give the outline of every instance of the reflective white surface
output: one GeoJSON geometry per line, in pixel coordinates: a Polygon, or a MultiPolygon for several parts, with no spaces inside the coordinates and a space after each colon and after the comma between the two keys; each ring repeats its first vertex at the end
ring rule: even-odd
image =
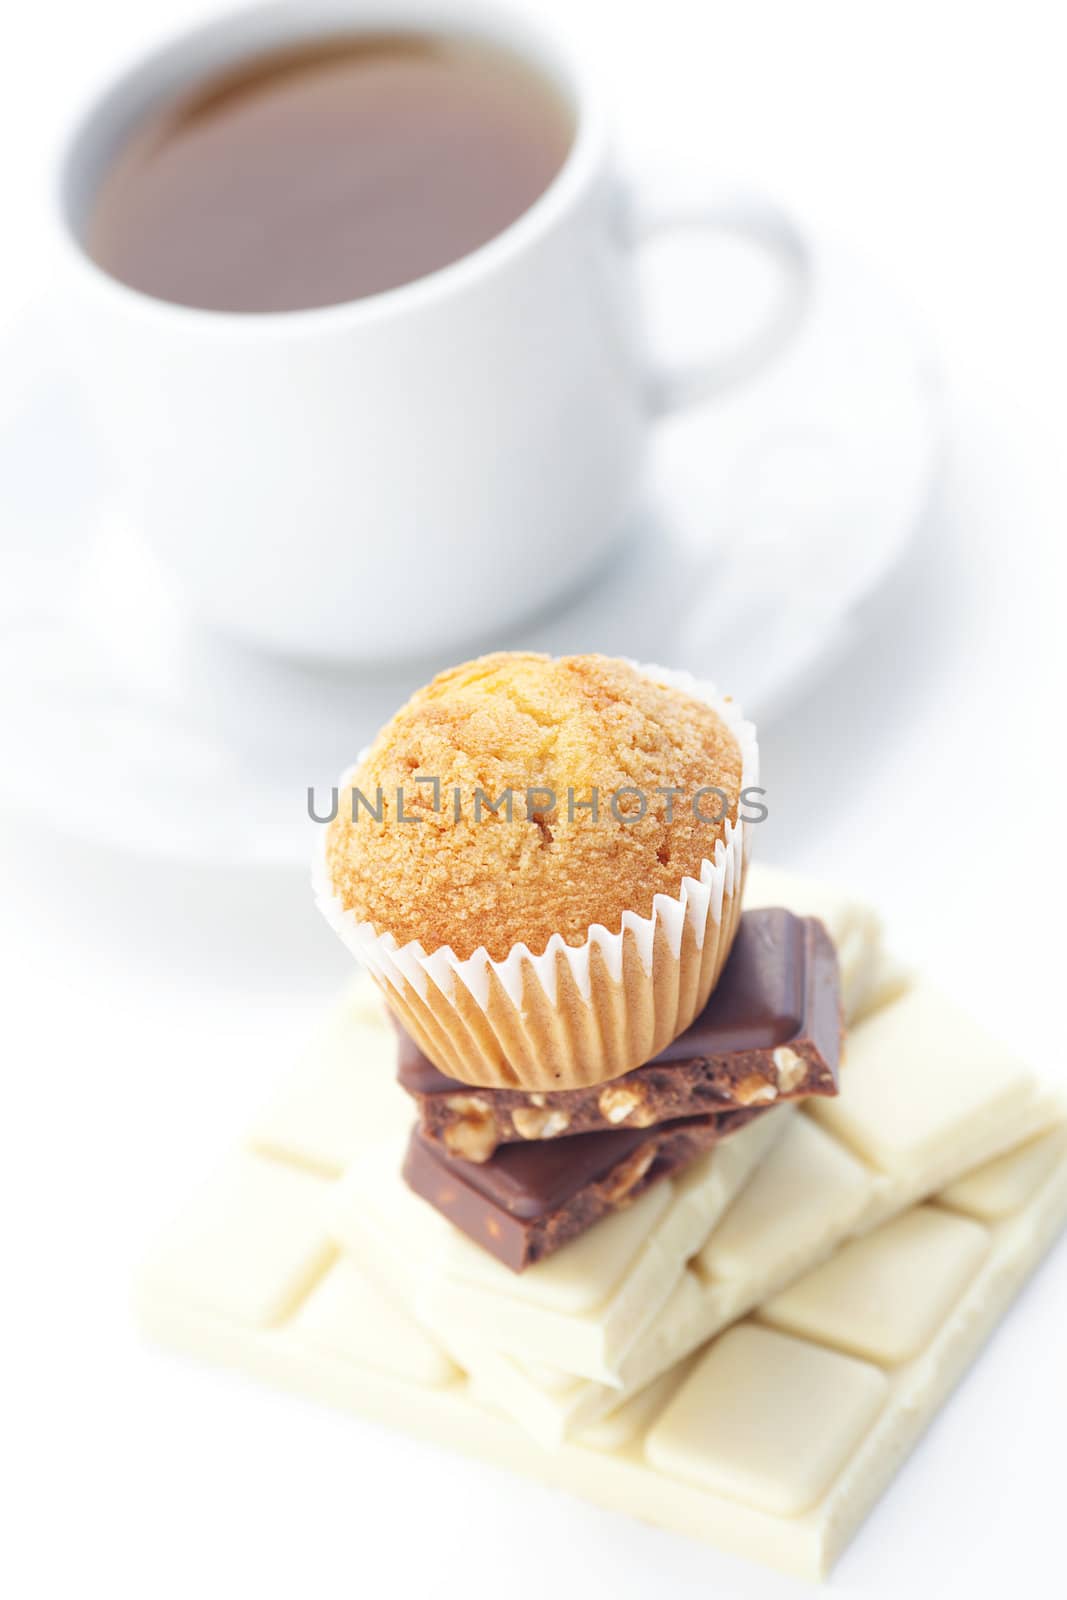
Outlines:
{"type": "MultiPolygon", "coordinates": [[[[1059,197],[1067,132],[1056,9],[1026,0],[1015,10],[913,0],[878,9],[843,0],[739,6],[720,0],[658,0],[655,8],[593,0],[539,0],[539,15],[571,20],[611,84],[626,151],[752,176],[887,270],[934,330],[947,386],[949,463],[932,511],[891,580],[866,604],[835,671],[760,732],[773,809],[758,855],[842,881],[885,908],[895,940],[970,1011],[1066,1083],[1063,1029],[1064,555],[1063,385],[1067,362],[1067,242],[1059,197]],[[1005,850],[1015,874],[1003,909],[998,898],[1005,850]]],[[[135,1339],[127,1300],[133,1263],[278,1082],[346,968],[345,953],[312,908],[303,870],[234,871],[92,847],[56,830],[57,794],[73,809],[83,802],[77,764],[53,738],[32,770],[44,817],[36,828],[5,816],[0,844],[0,1026],[8,1138],[1,1173],[9,1311],[0,1374],[7,1442],[19,1467],[0,1556],[4,1585],[13,1594],[76,1595],[101,1572],[116,1600],[376,1594],[493,1600],[505,1570],[510,1600],[588,1600],[592,1583],[617,1600],[798,1600],[826,1595],[376,1429],[144,1350],[135,1339]]],[[[1060,1243],[847,1554],[829,1592],[853,1600],[1050,1598],[1063,1574],[1063,1419],[1067,1411],[1067,1247],[1060,1243]]],[[[31,229],[47,139],[86,80],[193,7],[185,0],[99,0],[91,7],[21,8],[14,23],[20,61],[1,104],[6,202],[31,229]]],[[[34,504],[66,505],[63,478],[74,471],[41,432],[34,504]]],[[[34,287],[40,258],[29,250],[3,257],[6,316],[34,287]]]]}

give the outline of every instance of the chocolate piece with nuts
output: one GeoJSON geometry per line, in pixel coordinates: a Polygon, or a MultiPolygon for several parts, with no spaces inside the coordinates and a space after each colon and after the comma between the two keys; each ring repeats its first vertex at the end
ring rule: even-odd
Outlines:
{"type": "Polygon", "coordinates": [[[412,1134],[402,1172],[408,1185],[484,1249],[516,1273],[545,1258],[587,1230],[600,1219],[631,1204],[653,1184],[686,1166],[702,1153],[761,1114],[763,1109],[737,1110],[662,1124],[652,1129],[589,1133],[564,1140],[537,1140],[500,1146],[492,1160],[479,1164],[455,1158],[416,1129],[412,1134]]]}
{"type": "Polygon", "coordinates": [[[813,1094],[836,1094],[841,1042],[841,1019],[836,955],[828,935],[819,921],[774,908],[744,912],[730,958],[705,1010],[669,1047],[647,1064],[607,1084],[556,1092],[473,1089],[441,1074],[405,1034],[399,1041],[399,1081],[418,1103],[421,1130],[427,1139],[468,1162],[485,1163],[500,1145],[555,1139],[611,1129],[643,1129],[674,1119],[768,1105],[813,1094]]]}

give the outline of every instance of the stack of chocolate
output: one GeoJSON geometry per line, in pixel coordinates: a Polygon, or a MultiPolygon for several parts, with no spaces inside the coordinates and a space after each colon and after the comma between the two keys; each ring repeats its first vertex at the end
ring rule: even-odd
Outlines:
{"type": "Polygon", "coordinates": [[[821,923],[779,908],[744,912],[729,959],[705,1009],[670,1045],[647,1063],[610,1082],[557,1092],[477,1087],[442,1074],[404,1032],[399,1035],[399,1082],[416,1102],[419,1119],[410,1140],[403,1172],[408,1185],[480,1246],[516,1273],[547,1257],[610,1214],[630,1204],[660,1179],[677,1172],[723,1139],[785,1101],[836,1094],[843,1033],[835,948],[821,923]]]}

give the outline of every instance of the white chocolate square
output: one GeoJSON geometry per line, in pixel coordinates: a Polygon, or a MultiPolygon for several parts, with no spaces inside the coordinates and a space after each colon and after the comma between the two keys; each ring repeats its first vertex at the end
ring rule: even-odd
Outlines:
{"type": "Polygon", "coordinates": [[[844,1244],[829,1260],[762,1305],[760,1318],[780,1328],[889,1367],[917,1356],[976,1274],[989,1249],[989,1232],[978,1223],[928,1205],[915,1207],[867,1235],[844,1244]]]}
{"type": "Polygon", "coordinates": [[[918,985],[859,1025],[850,1036],[840,1095],[834,1098],[810,1100],[808,1109],[823,1127],[848,1143],[860,1157],[891,1175],[904,1177],[933,1167],[939,1154],[985,1132],[993,1133],[1019,1100],[1033,1097],[1033,1077],[1025,1066],[924,982],[918,985]]]}
{"type": "Polygon", "coordinates": [[[313,1349],[343,1361],[433,1387],[456,1381],[460,1372],[438,1344],[428,1337],[410,1316],[400,1311],[349,1261],[343,1257],[334,1262],[300,1306],[290,1325],[295,1337],[313,1349]]]}
{"type": "Polygon", "coordinates": [[[886,1375],[870,1364],[754,1324],[740,1324],[717,1338],[651,1429],[644,1444],[647,1460],[659,1471],[777,1516],[796,1516],[817,1502],[857,1447],[888,1397],[886,1375]]]}
{"type": "Polygon", "coordinates": [[[188,1209],[164,1235],[154,1255],[148,1275],[184,1301],[251,1328],[268,1328],[284,1320],[335,1258],[337,1250],[325,1227],[326,1180],[242,1150],[231,1156],[218,1174],[201,1189],[188,1209]]]}
{"type": "Polygon", "coordinates": [[[873,1178],[868,1168],[832,1137],[803,1115],[795,1118],[772,1155],[758,1170],[712,1233],[697,1258],[698,1269],[709,1279],[732,1279],[775,1270],[780,1262],[808,1259],[824,1239],[837,1236],[861,1215],[872,1193],[873,1178]]]}
{"type": "Polygon", "coordinates": [[[1067,1129],[1060,1128],[1039,1136],[968,1173],[942,1191],[940,1198],[943,1204],[990,1223],[1008,1217],[1023,1207],[1037,1191],[1067,1151],[1067,1129]]]}
{"type": "Polygon", "coordinates": [[[339,1176],[371,1139],[410,1125],[411,1103],[396,1081],[396,1045],[391,1029],[385,1025],[383,1005],[370,979],[357,978],[327,1019],[298,1068],[255,1122],[247,1142],[260,1152],[329,1176],[339,1176]]]}

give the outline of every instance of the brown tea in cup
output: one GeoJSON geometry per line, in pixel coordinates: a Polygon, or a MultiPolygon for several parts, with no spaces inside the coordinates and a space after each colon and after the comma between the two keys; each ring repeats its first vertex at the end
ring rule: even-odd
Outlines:
{"type": "Polygon", "coordinates": [[[184,305],[225,312],[283,312],[343,303],[403,285],[454,262],[500,234],[538,199],[562,167],[574,136],[574,116],[561,91],[520,57],[484,42],[414,34],[342,36],[299,45],[248,60],[155,107],[131,133],[106,172],[89,213],[84,242],[91,256],[110,275],[147,295],[184,305]]]}

